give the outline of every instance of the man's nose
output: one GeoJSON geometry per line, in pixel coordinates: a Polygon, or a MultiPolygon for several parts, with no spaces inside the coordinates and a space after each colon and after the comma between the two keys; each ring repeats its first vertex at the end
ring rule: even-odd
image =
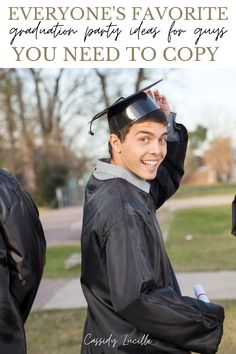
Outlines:
{"type": "Polygon", "coordinates": [[[157,154],[155,155],[161,154],[161,146],[159,141],[157,140],[153,140],[152,144],[150,146],[150,150],[149,152],[153,154],[157,154]]]}

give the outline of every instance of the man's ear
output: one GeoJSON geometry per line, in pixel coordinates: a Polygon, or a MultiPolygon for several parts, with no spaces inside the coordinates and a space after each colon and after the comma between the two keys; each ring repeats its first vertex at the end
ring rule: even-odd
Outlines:
{"type": "Polygon", "coordinates": [[[110,133],[110,137],[109,141],[111,145],[114,152],[119,153],[121,152],[121,142],[118,136],[117,135],[112,133],[111,135],[110,133]]]}

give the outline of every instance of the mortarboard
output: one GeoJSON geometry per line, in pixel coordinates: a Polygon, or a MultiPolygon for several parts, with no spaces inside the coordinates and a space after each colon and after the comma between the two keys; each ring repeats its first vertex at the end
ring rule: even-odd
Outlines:
{"type": "Polygon", "coordinates": [[[145,91],[162,81],[163,80],[159,80],[131,95],[125,98],[123,97],[120,98],[111,105],[106,108],[101,112],[95,115],[89,123],[90,125],[89,134],[94,135],[92,131],[92,126],[93,122],[106,114],[108,119],[109,128],[111,133],[117,132],[117,131],[139,119],[143,118],[150,113],[160,109],[160,107],[145,91]]]}

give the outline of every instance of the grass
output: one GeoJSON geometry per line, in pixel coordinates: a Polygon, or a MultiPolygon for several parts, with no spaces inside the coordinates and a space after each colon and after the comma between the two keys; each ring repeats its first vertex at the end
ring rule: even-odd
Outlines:
{"type": "MultiPolygon", "coordinates": [[[[86,309],[77,309],[75,310],[51,311],[37,312],[31,313],[26,325],[26,333],[28,345],[28,354],[76,354],[80,353],[80,348],[84,323],[86,314],[86,309]]],[[[229,300],[225,301],[216,301],[225,307],[225,319],[223,339],[219,349],[218,354],[235,354],[236,342],[236,300],[229,300]]]]}
{"type": "Polygon", "coordinates": [[[66,246],[57,246],[49,247],[47,250],[46,260],[46,264],[44,272],[44,278],[65,278],[78,277],[80,274],[80,266],[77,266],[71,269],[65,269],[64,264],[68,257],[74,253],[76,253],[80,252],[80,246],[78,245],[70,245],[66,246]]]}
{"type": "Polygon", "coordinates": [[[50,311],[35,312],[31,313],[26,323],[26,334],[28,350],[28,354],[76,354],[80,353],[80,347],[84,322],[86,314],[86,309],[74,309],[70,310],[50,311]]]}
{"type": "Polygon", "coordinates": [[[203,271],[234,270],[236,267],[235,263],[236,245],[236,239],[230,234],[231,230],[231,206],[212,207],[200,208],[176,211],[170,228],[168,238],[166,244],[169,256],[174,267],[175,271],[203,271]],[[191,236],[193,240],[186,240],[186,236],[191,236]]]}
{"type": "Polygon", "coordinates": [[[236,328],[236,300],[228,300],[226,301],[218,301],[217,303],[221,304],[224,307],[225,311],[224,332],[223,336],[222,341],[219,348],[218,354],[235,354],[236,342],[236,338],[235,334],[236,328]]]}
{"type": "Polygon", "coordinates": [[[208,185],[188,185],[182,184],[175,196],[175,198],[182,198],[197,197],[209,195],[228,195],[228,194],[232,195],[232,199],[235,194],[236,188],[236,184],[226,184],[220,183],[222,184],[208,185]]]}

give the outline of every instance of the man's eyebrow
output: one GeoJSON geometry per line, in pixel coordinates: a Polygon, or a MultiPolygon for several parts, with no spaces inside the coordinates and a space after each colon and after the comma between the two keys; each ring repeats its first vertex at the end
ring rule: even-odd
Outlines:
{"type": "MultiPolygon", "coordinates": [[[[142,130],[138,132],[134,135],[143,134],[154,136],[155,134],[154,133],[149,131],[142,130]]],[[[167,131],[166,131],[159,137],[162,137],[166,135],[167,135],[167,131]]]]}

